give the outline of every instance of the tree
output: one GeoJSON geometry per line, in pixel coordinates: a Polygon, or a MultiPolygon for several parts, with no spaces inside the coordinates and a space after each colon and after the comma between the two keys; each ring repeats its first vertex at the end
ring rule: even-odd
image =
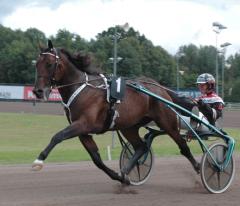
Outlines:
{"type": "Polygon", "coordinates": [[[236,55],[231,55],[226,61],[229,66],[230,67],[225,67],[225,97],[226,101],[232,101],[239,102],[240,96],[239,96],[240,76],[240,54],[238,53],[234,54],[236,55]]]}
{"type": "Polygon", "coordinates": [[[39,30],[35,28],[30,28],[25,31],[27,32],[24,32],[25,37],[28,38],[33,47],[37,47],[35,46],[37,45],[44,42],[44,43],[48,41],[47,40],[45,34],[39,30]]]}
{"type": "MultiPolygon", "coordinates": [[[[183,74],[182,78],[184,81],[183,85],[187,88],[195,87],[195,82],[198,75],[204,73],[210,73],[214,75],[215,74],[215,70],[216,50],[214,47],[210,46],[200,46],[199,49],[196,45],[192,44],[188,44],[190,45],[185,45],[180,47],[179,49],[179,53],[184,54],[180,57],[178,57],[179,59],[179,66],[184,72],[184,76],[183,74]]],[[[177,59],[177,57],[174,58],[177,59]]],[[[220,63],[220,58],[219,61],[220,63]]]]}
{"type": "Polygon", "coordinates": [[[88,51],[88,42],[84,39],[82,38],[78,35],[70,32],[64,29],[60,30],[57,31],[56,37],[52,36],[49,38],[53,40],[55,48],[56,47],[58,47],[63,48],[71,52],[76,52],[81,50],[84,51],[88,51]]]}
{"type": "Polygon", "coordinates": [[[132,28],[130,28],[128,32],[124,32],[119,26],[115,28],[110,28],[108,30],[98,34],[97,39],[93,44],[98,57],[101,56],[105,63],[103,63],[108,72],[112,73],[112,64],[109,64],[109,58],[113,57],[113,40],[115,33],[115,29],[117,33],[118,39],[117,43],[118,53],[118,57],[121,57],[122,59],[117,65],[118,75],[122,75],[128,77],[138,76],[143,75],[154,78],[156,80],[166,85],[173,85],[173,78],[174,62],[172,56],[167,53],[164,49],[159,46],[155,47],[151,41],[147,40],[145,36],[141,35],[132,28]]]}
{"type": "Polygon", "coordinates": [[[25,41],[20,41],[16,40],[11,42],[12,43],[5,47],[4,51],[4,55],[1,59],[1,64],[3,65],[4,71],[4,75],[2,80],[6,83],[13,83],[30,84],[34,83],[34,68],[32,64],[32,60],[36,58],[35,51],[32,46],[30,42],[28,42],[26,38],[25,41]]]}
{"type": "Polygon", "coordinates": [[[95,40],[91,40],[90,43],[90,48],[89,50],[95,55],[97,63],[98,64],[102,67],[105,72],[109,73],[113,73],[112,64],[112,62],[108,59],[111,57],[113,57],[113,44],[111,38],[110,38],[107,36],[99,36],[95,42],[95,40]]]}
{"type": "Polygon", "coordinates": [[[239,77],[236,81],[235,79],[235,82],[230,89],[230,90],[229,94],[228,92],[225,99],[228,101],[233,102],[239,102],[240,98],[240,89],[239,91],[240,85],[240,79],[239,77]]]}

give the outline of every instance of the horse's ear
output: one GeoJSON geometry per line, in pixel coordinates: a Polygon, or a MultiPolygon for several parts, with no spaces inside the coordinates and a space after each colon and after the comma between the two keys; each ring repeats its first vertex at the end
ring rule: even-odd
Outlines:
{"type": "Polygon", "coordinates": [[[51,40],[49,38],[48,41],[48,47],[49,49],[53,49],[53,45],[51,40]]]}

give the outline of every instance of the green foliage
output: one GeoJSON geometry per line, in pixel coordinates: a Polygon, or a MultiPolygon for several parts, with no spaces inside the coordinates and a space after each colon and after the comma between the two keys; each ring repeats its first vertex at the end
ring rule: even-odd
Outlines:
{"type": "MultiPolygon", "coordinates": [[[[168,54],[166,50],[158,46],[156,48],[152,43],[152,42],[146,39],[145,36],[142,36],[132,28],[126,33],[121,28],[117,27],[116,30],[118,38],[117,41],[117,51],[118,57],[121,57],[122,59],[118,64],[117,70],[118,74],[123,76],[130,77],[145,75],[146,76],[151,77],[163,84],[172,86],[173,84],[174,61],[171,55],[168,54]]],[[[106,61],[103,63],[105,71],[109,73],[113,73],[113,67],[112,62],[110,62],[108,58],[113,57],[113,41],[115,32],[115,28],[109,28],[108,31],[105,31],[97,35],[97,41],[92,41],[92,51],[99,57],[106,61]]]]}
{"type": "Polygon", "coordinates": [[[239,90],[240,86],[240,78],[239,78],[234,82],[233,87],[231,87],[230,93],[228,93],[227,97],[226,97],[229,102],[239,102],[240,100],[240,88],[239,90]]]}
{"type": "Polygon", "coordinates": [[[197,76],[202,73],[210,73],[214,75],[215,73],[215,68],[216,50],[214,47],[210,46],[200,46],[200,48],[192,44],[188,45],[187,45],[180,47],[179,52],[181,55],[175,58],[179,58],[179,70],[185,71],[184,72],[184,74],[182,78],[184,82],[181,86],[185,88],[188,88],[195,87],[195,84],[197,76]]]}
{"type": "Polygon", "coordinates": [[[88,51],[88,46],[89,48],[88,42],[82,38],[78,35],[70,32],[64,29],[63,30],[59,30],[56,36],[57,37],[51,36],[50,39],[54,42],[54,46],[57,47],[64,48],[69,51],[72,52],[84,51],[88,51]]]}
{"type": "Polygon", "coordinates": [[[26,84],[34,84],[34,79],[35,71],[33,63],[32,65],[32,60],[35,60],[38,53],[38,46],[40,41],[46,40],[45,35],[41,32],[36,29],[28,29],[25,33],[19,30],[13,31],[0,25],[0,36],[1,40],[0,55],[0,82],[3,83],[26,84]]]}
{"type": "Polygon", "coordinates": [[[224,70],[225,76],[224,74],[225,86],[225,95],[226,101],[233,102],[239,102],[240,100],[240,94],[239,96],[240,89],[239,91],[240,85],[240,53],[238,53],[233,56],[231,56],[226,60],[227,66],[225,66],[224,70]]]}

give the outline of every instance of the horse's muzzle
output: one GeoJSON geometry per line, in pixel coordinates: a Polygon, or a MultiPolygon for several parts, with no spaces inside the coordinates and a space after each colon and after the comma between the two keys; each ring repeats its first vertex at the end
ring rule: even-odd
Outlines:
{"type": "Polygon", "coordinates": [[[35,96],[39,99],[42,99],[43,97],[43,90],[42,89],[38,89],[34,88],[32,91],[35,96]]]}
{"type": "Polygon", "coordinates": [[[38,98],[36,99],[41,99],[46,101],[46,99],[47,101],[51,91],[50,89],[41,89],[35,88],[31,91],[33,91],[33,94],[38,98]]]}

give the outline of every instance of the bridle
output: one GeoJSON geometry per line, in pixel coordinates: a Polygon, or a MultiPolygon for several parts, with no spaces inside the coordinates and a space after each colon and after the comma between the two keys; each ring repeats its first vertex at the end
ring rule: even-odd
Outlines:
{"type": "Polygon", "coordinates": [[[53,66],[53,70],[52,68],[51,71],[50,77],[43,76],[39,75],[38,76],[37,78],[41,78],[48,79],[50,81],[51,89],[56,87],[57,82],[55,78],[56,72],[57,72],[60,60],[60,56],[58,54],[58,50],[55,48],[53,48],[49,51],[51,52],[42,52],[41,51],[40,56],[43,55],[49,55],[55,57],[55,62],[53,66]]]}
{"type": "Polygon", "coordinates": [[[90,82],[102,79],[103,77],[101,76],[97,78],[90,80],[88,80],[88,78],[85,73],[85,77],[86,76],[85,80],[68,84],[60,85],[57,86],[57,80],[55,79],[55,75],[58,69],[59,63],[61,60],[60,55],[57,54],[59,53],[58,50],[56,48],[52,48],[51,51],[55,52],[54,53],[50,52],[43,52],[39,54],[42,55],[49,55],[55,57],[55,63],[53,67],[52,72],[50,76],[51,77],[42,76],[38,75],[38,78],[44,78],[50,80],[51,88],[52,89],[57,89],[71,86],[76,85],[83,84],[85,83],[90,86],[97,88],[101,88],[106,89],[105,85],[95,86],[88,83],[90,82]]]}

